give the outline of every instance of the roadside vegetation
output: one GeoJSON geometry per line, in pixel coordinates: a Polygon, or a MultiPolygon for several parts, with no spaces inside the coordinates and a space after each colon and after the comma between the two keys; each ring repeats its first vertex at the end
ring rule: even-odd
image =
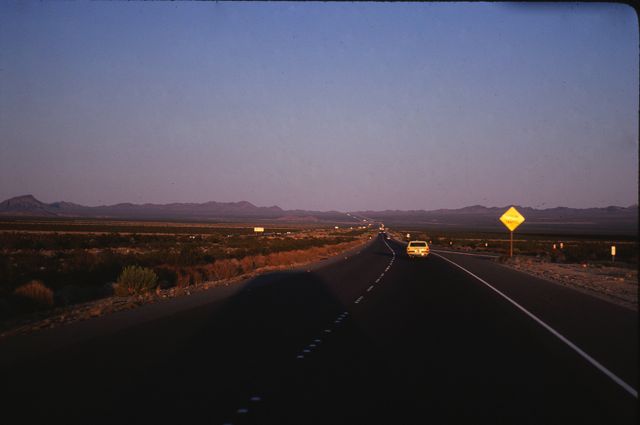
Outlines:
{"type": "Polygon", "coordinates": [[[156,274],[152,269],[135,266],[128,266],[123,269],[115,285],[115,293],[120,296],[137,295],[144,294],[156,288],[158,278],[156,274]]]}
{"type": "Polygon", "coordinates": [[[0,232],[0,321],[24,314],[114,296],[132,296],[170,288],[185,288],[203,283],[229,279],[261,269],[291,265],[315,260],[329,256],[356,244],[365,237],[365,229],[333,229],[290,227],[267,229],[267,234],[256,236],[250,226],[225,227],[204,225],[200,229],[195,225],[131,223],[127,224],[99,223],[55,223],[47,227],[42,223],[25,222],[11,225],[19,229],[0,232]],[[143,233],[111,231],[114,226],[120,230],[147,230],[143,233]],[[58,231],[60,227],[74,228],[74,232],[58,231]],[[90,231],[78,231],[78,227],[89,226],[90,231]],[[46,227],[34,232],[35,225],[46,227]]]}
{"type": "Polygon", "coordinates": [[[21,308],[27,310],[37,310],[43,308],[51,308],[54,304],[53,291],[44,285],[41,281],[34,280],[18,287],[13,292],[13,294],[21,308]]]}
{"type": "MultiPolygon", "coordinates": [[[[637,238],[631,236],[583,235],[528,234],[515,231],[514,236],[514,255],[534,257],[549,262],[570,264],[575,263],[612,263],[611,246],[616,245],[616,253],[615,262],[624,265],[634,266],[638,265],[639,248],[637,238]]],[[[429,241],[435,248],[494,253],[506,258],[509,254],[509,235],[507,231],[503,233],[489,233],[429,231],[422,229],[410,228],[400,230],[394,229],[397,236],[405,240],[407,232],[411,235],[410,239],[419,239],[429,241]]]]}

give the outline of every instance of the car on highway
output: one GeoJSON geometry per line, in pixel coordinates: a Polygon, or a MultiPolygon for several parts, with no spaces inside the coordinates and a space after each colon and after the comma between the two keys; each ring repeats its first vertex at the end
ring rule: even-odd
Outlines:
{"type": "Polygon", "coordinates": [[[415,240],[409,242],[406,249],[406,252],[409,258],[426,258],[429,253],[429,247],[426,241],[415,240]]]}

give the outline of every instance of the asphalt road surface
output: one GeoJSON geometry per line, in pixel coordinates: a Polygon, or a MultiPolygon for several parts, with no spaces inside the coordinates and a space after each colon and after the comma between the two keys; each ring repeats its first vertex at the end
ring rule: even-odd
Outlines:
{"type": "Polygon", "coordinates": [[[516,272],[483,258],[448,253],[432,254],[426,261],[405,258],[402,244],[380,237],[359,253],[315,270],[269,274],[215,296],[176,310],[168,301],[165,314],[150,316],[145,308],[0,342],[0,363],[2,367],[2,423],[125,424],[131,423],[202,424],[436,424],[460,423],[523,424],[636,424],[638,363],[637,313],[570,289],[516,272]],[[84,338],[69,338],[70,333],[82,331],[84,338]],[[56,344],[57,335],[65,335],[66,343],[56,344]],[[85,337],[92,327],[96,335],[85,337]]]}

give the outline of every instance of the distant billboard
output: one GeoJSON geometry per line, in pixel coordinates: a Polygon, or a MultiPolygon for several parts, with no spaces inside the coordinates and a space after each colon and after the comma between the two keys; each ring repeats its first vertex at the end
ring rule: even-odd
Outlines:
{"type": "Polygon", "coordinates": [[[254,227],[254,232],[259,233],[260,233],[264,232],[264,228],[262,227],[254,227]]]}

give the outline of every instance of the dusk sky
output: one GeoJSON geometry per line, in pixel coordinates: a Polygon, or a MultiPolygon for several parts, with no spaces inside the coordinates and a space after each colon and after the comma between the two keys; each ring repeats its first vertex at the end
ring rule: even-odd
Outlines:
{"type": "Polygon", "coordinates": [[[627,206],[638,202],[638,21],[632,7],[614,4],[386,3],[97,3],[1,2],[0,7],[0,200],[29,193],[46,202],[63,200],[83,204],[249,201],[257,205],[320,210],[409,209],[457,208],[475,204],[498,206],[513,204],[543,208],[559,206],[578,207],[627,206]]]}

